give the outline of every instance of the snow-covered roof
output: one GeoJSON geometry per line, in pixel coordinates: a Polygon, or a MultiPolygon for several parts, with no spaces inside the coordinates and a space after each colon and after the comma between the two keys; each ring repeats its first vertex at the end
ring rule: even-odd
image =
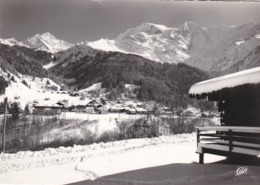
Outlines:
{"type": "Polygon", "coordinates": [[[35,107],[61,107],[61,105],[56,104],[58,103],[49,102],[45,101],[47,102],[40,102],[35,105],[35,107]]]}
{"type": "Polygon", "coordinates": [[[235,73],[219,77],[204,81],[197,83],[192,86],[189,91],[189,94],[197,94],[208,93],[214,91],[220,90],[224,88],[228,88],[235,87],[240,85],[249,84],[259,84],[260,82],[260,67],[258,67],[251,69],[242,71],[235,73]]]}

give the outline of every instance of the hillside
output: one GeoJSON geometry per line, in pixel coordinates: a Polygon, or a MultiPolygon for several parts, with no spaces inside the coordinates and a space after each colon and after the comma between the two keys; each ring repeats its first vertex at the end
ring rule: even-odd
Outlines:
{"type": "Polygon", "coordinates": [[[69,86],[73,86],[79,89],[85,88],[95,83],[102,82],[102,87],[109,89],[117,88],[119,90],[123,88],[123,84],[132,84],[141,86],[137,97],[141,100],[150,100],[165,101],[175,97],[187,95],[189,89],[191,85],[197,82],[208,78],[207,74],[200,70],[185,64],[171,64],[165,63],[163,64],[155,62],[137,55],[120,53],[118,52],[100,52],[93,56],[87,55],[74,62],[67,61],[58,64],[49,70],[58,76],[66,79],[70,81],[69,86]]]}
{"type": "Polygon", "coordinates": [[[240,60],[239,60],[236,62],[228,63],[224,61],[220,61],[218,64],[215,64],[213,74],[215,74],[215,76],[219,76],[221,75],[228,74],[236,72],[243,70],[250,69],[255,67],[260,66],[260,45],[255,48],[255,49],[251,51],[245,56],[240,60]],[[219,70],[219,69],[223,69],[224,70],[219,70]]]}
{"type": "Polygon", "coordinates": [[[43,64],[47,63],[51,60],[51,55],[45,52],[41,51],[35,51],[31,49],[19,46],[10,46],[2,44],[0,44],[0,66],[2,70],[12,72],[10,73],[16,74],[20,73],[21,74],[34,76],[43,77],[47,76],[47,71],[43,68],[43,64]]]}

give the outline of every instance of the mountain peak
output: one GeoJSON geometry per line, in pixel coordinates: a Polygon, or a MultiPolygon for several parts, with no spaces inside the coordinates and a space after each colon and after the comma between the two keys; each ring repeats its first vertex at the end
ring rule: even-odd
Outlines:
{"type": "Polygon", "coordinates": [[[132,29],[132,30],[134,33],[139,32],[143,32],[149,35],[159,34],[160,33],[168,29],[169,29],[169,28],[163,25],[151,23],[144,23],[140,25],[132,29]]]}
{"type": "Polygon", "coordinates": [[[121,40],[130,37],[132,35],[134,35],[140,33],[144,33],[148,35],[154,35],[159,34],[168,29],[171,29],[163,25],[151,23],[142,23],[142,24],[137,26],[133,28],[131,28],[120,34],[116,39],[117,40],[121,40]]]}
{"type": "Polygon", "coordinates": [[[152,23],[144,23],[136,27],[150,28],[156,28],[162,31],[166,29],[170,29],[164,25],[152,23]]]}
{"type": "Polygon", "coordinates": [[[48,32],[44,32],[46,33],[42,33],[41,36],[42,37],[47,38],[56,39],[55,36],[54,36],[48,32]]]}
{"type": "Polygon", "coordinates": [[[57,40],[57,38],[48,32],[47,32],[40,34],[38,33],[33,36],[26,39],[27,40],[33,40],[38,39],[43,40],[41,39],[47,40],[45,39],[50,40],[57,40]]]}
{"type": "Polygon", "coordinates": [[[61,40],[59,40],[54,36],[48,32],[40,34],[39,34],[37,34],[30,38],[29,38],[22,42],[26,47],[33,48],[33,49],[46,51],[51,53],[55,53],[60,51],[65,50],[74,45],[61,40]]]}

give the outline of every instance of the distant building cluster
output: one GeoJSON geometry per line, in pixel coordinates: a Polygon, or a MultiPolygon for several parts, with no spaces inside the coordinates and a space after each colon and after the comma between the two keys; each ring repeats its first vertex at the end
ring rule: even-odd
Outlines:
{"type": "Polygon", "coordinates": [[[110,101],[106,100],[103,98],[95,98],[97,99],[92,99],[88,101],[84,101],[72,104],[71,103],[71,102],[64,101],[60,101],[53,104],[53,103],[49,101],[40,102],[34,102],[32,106],[32,110],[33,114],[42,115],[62,114],[60,113],[62,112],[72,112],[81,113],[96,114],[117,113],[138,114],[146,114],[151,113],[154,109],[155,102],[145,102],[141,103],[139,102],[137,103],[133,101],[110,101]]]}

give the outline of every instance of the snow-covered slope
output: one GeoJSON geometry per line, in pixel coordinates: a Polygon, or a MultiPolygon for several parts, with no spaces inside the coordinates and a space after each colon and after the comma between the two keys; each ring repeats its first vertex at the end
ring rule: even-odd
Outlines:
{"type": "Polygon", "coordinates": [[[168,28],[162,25],[158,25],[150,23],[144,23],[134,28],[130,28],[125,32],[119,35],[116,39],[116,46],[122,50],[123,50],[141,55],[149,59],[161,62],[177,63],[181,61],[184,61],[190,57],[187,53],[188,45],[190,41],[189,35],[185,36],[185,37],[180,34],[181,29],[172,28],[168,28]]]}
{"type": "Polygon", "coordinates": [[[59,94],[53,94],[53,89],[52,91],[50,87],[54,87],[55,86],[59,91],[60,87],[61,86],[57,84],[51,80],[47,78],[42,78],[34,77],[26,75],[20,75],[22,74],[15,75],[9,72],[8,73],[2,72],[1,74],[9,83],[8,87],[5,90],[5,94],[0,95],[0,102],[4,102],[3,101],[6,96],[8,97],[8,101],[13,102],[19,102],[21,108],[24,108],[26,104],[28,104],[34,102],[44,101],[47,98],[49,102],[51,102],[55,103],[60,100],[65,99],[59,94]],[[14,80],[10,80],[13,76],[14,80]]]}
{"type": "Polygon", "coordinates": [[[23,41],[22,44],[23,44],[28,47],[33,49],[46,51],[51,53],[55,53],[60,51],[65,50],[73,46],[73,44],[71,44],[62,40],[59,40],[52,35],[48,32],[41,34],[37,34],[34,36],[23,41]]]}

